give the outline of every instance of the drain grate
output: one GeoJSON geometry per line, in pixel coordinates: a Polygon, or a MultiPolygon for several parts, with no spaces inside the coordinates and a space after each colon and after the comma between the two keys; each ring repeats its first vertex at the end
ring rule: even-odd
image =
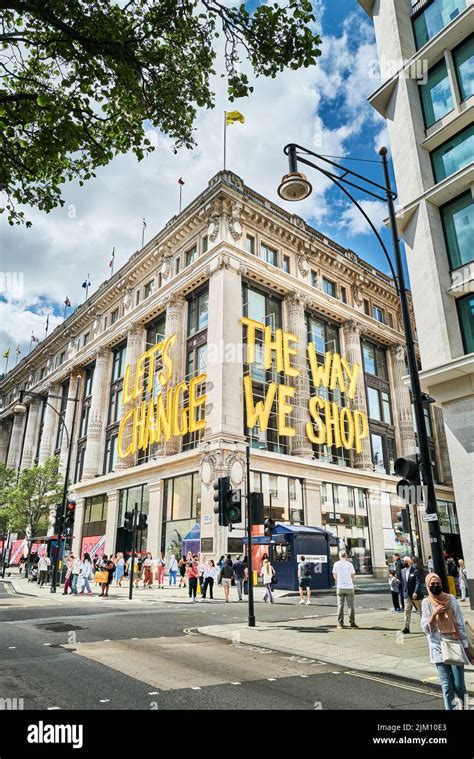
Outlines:
{"type": "Polygon", "coordinates": [[[80,626],[69,624],[71,625],[61,622],[53,622],[51,623],[47,623],[35,625],[37,629],[45,630],[59,633],[65,632],[67,633],[71,631],[87,629],[80,626]]]}

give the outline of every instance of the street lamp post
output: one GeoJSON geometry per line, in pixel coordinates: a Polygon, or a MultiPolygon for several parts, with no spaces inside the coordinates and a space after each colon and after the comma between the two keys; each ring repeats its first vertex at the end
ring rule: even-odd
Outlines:
{"type": "MultiPolygon", "coordinates": [[[[63,526],[65,522],[67,507],[67,498],[69,482],[69,476],[72,457],[72,438],[60,413],[42,395],[32,392],[20,390],[19,401],[14,410],[18,413],[26,413],[26,406],[22,403],[25,396],[41,400],[47,405],[57,414],[65,432],[67,440],[67,453],[62,500],[62,508],[58,528],[58,532],[57,545],[53,563],[51,586],[50,593],[56,593],[57,581],[57,571],[61,550],[63,526]]],[[[68,398],[65,400],[74,402],[74,407],[72,425],[72,433],[74,430],[76,417],[77,405],[79,401],[80,378],[79,375],[76,390],[75,398],[68,398]]],[[[53,397],[61,397],[59,396],[50,396],[53,397]]]]}
{"type": "Polygon", "coordinates": [[[425,398],[421,390],[408,302],[401,250],[397,231],[394,201],[397,197],[391,186],[387,157],[387,148],[381,148],[379,153],[383,170],[385,184],[381,185],[322,155],[295,144],[289,144],[283,149],[289,160],[289,174],[284,176],[277,192],[284,200],[291,201],[303,200],[311,194],[312,188],[305,175],[298,171],[298,161],[315,169],[327,177],[343,191],[364,216],[379,242],[390,267],[400,301],[405,336],[408,364],[414,409],[418,435],[420,468],[426,497],[426,514],[435,516],[428,523],[430,541],[435,572],[440,576],[444,590],[449,591],[446,568],[442,550],[441,532],[438,517],[433,474],[424,411],[425,398]],[[351,187],[379,200],[387,202],[395,263],[395,269],[383,240],[368,215],[346,187],[351,187]],[[308,159],[308,155],[317,159],[327,166],[318,165],[308,159]]]}

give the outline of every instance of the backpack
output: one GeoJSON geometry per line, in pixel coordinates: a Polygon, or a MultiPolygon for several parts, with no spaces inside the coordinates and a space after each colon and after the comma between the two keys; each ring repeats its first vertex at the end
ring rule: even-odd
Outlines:
{"type": "Polygon", "coordinates": [[[310,577],[311,575],[311,563],[309,562],[304,562],[302,575],[304,576],[302,577],[310,577]]]}

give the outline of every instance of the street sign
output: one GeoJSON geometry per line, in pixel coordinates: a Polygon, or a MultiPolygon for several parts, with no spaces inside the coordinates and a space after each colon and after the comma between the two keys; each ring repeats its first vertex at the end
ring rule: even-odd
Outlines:
{"type": "Polygon", "coordinates": [[[436,513],[426,513],[422,515],[422,520],[425,522],[429,522],[438,521],[438,514],[436,513]]]}

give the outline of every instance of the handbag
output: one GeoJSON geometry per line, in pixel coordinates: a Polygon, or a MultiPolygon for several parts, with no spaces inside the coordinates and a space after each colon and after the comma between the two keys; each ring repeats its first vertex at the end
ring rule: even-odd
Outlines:
{"type": "Polygon", "coordinates": [[[455,666],[463,666],[470,663],[461,641],[452,639],[442,638],[441,641],[441,653],[444,664],[455,666]]]}
{"type": "Polygon", "coordinates": [[[276,573],[273,573],[273,575],[271,583],[272,585],[276,585],[278,581],[278,579],[276,573]]]}
{"type": "Polygon", "coordinates": [[[244,580],[243,587],[243,589],[244,595],[248,595],[249,591],[248,582],[248,580],[244,580]]]}
{"type": "Polygon", "coordinates": [[[96,583],[102,584],[108,584],[109,580],[109,575],[108,571],[102,570],[96,571],[95,578],[96,583]]]}

